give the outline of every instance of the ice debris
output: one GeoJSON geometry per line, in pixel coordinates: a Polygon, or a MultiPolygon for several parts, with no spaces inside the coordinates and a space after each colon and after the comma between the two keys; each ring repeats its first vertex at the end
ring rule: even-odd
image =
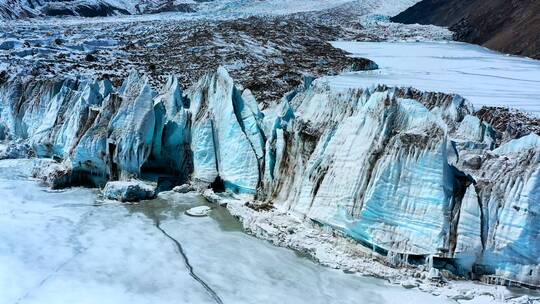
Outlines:
{"type": "Polygon", "coordinates": [[[130,180],[128,181],[112,181],[108,182],[103,190],[103,194],[105,198],[113,200],[117,200],[123,202],[135,202],[154,198],[156,194],[156,186],[145,182],[137,180],[130,180]]]}
{"type": "Polygon", "coordinates": [[[203,217],[208,215],[208,214],[211,210],[211,208],[207,206],[197,206],[199,207],[194,207],[190,209],[185,211],[186,214],[193,217],[203,217]]]}
{"type": "Polygon", "coordinates": [[[184,184],[182,185],[176,186],[172,189],[174,192],[181,193],[187,193],[195,190],[195,188],[188,184],[184,184]]]}

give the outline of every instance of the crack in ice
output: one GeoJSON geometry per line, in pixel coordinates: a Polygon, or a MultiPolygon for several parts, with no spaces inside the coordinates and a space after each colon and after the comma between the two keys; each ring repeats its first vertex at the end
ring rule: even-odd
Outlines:
{"type": "Polygon", "coordinates": [[[48,281],[52,278],[58,273],[66,266],[76,258],[82,253],[82,251],[78,251],[80,252],[75,253],[72,257],[66,260],[58,266],[50,273],[43,278],[38,284],[29,290],[15,301],[14,304],[18,304],[22,301],[28,298],[32,293],[40,288],[48,281]]]}
{"type": "Polygon", "coordinates": [[[219,304],[223,304],[222,300],[214,290],[202,279],[195,273],[191,264],[180,242],[174,238],[170,235],[161,227],[159,221],[155,225],[158,230],[159,230],[168,238],[173,242],[174,242],[179,252],[183,259],[185,265],[191,277],[199,283],[207,292],[211,296],[215,302],[219,304]]]}
{"type": "MultiPolygon", "coordinates": [[[[71,257],[67,259],[59,265],[51,272],[44,277],[40,282],[30,289],[23,295],[18,298],[13,304],[18,304],[25,300],[34,292],[42,287],[52,278],[57,274],[65,267],[88,249],[79,247],[75,249],[75,253],[71,257]]],[[[81,227],[81,225],[93,215],[93,210],[89,210],[91,211],[86,212],[82,215],[80,220],[77,225],[77,232],[81,227]]],[[[78,242],[75,238],[74,242],[78,242]]]]}

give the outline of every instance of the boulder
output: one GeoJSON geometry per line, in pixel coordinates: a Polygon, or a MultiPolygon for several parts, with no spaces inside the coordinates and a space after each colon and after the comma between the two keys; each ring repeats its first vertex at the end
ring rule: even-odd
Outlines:
{"type": "Polygon", "coordinates": [[[36,165],[33,170],[32,176],[41,180],[48,186],[53,189],[60,189],[65,188],[71,186],[71,175],[72,171],[68,164],[62,163],[57,162],[51,159],[50,161],[44,162],[44,161],[36,163],[36,165]]]}
{"type": "Polygon", "coordinates": [[[133,202],[155,198],[156,194],[156,186],[148,183],[143,182],[139,180],[131,180],[127,181],[111,181],[106,184],[102,192],[106,199],[117,200],[123,202],[133,202]]]}
{"type": "Polygon", "coordinates": [[[191,185],[187,184],[182,184],[184,185],[177,186],[173,188],[173,191],[179,193],[186,193],[196,190],[191,185]]]}

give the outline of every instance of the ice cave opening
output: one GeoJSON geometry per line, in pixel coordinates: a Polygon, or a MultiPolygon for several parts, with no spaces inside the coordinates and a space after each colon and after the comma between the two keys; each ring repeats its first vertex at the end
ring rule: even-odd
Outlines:
{"type": "Polygon", "coordinates": [[[210,184],[210,188],[216,193],[220,193],[225,192],[225,184],[223,179],[218,175],[214,181],[210,184]]]}

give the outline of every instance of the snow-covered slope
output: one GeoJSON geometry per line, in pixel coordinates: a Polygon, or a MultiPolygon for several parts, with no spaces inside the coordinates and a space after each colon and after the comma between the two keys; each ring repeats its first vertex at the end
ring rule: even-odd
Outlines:
{"type": "Polygon", "coordinates": [[[27,17],[56,16],[75,16],[88,17],[107,16],[125,14],[135,14],[154,13],[170,11],[187,12],[194,12],[197,3],[193,0],[70,0],[66,1],[54,0],[0,0],[0,19],[12,20],[27,17]]]}
{"type": "Polygon", "coordinates": [[[351,14],[360,9],[369,14],[391,16],[415,4],[419,0],[263,0],[134,0],[70,0],[66,1],[58,0],[0,0],[0,19],[17,19],[26,17],[70,15],[87,17],[106,16],[125,14],[147,14],[169,12],[191,13],[196,12],[207,14],[210,19],[215,19],[219,16],[228,15],[244,16],[253,15],[281,15],[315,11],[329,11],[343,5],[352,5],[351,14]]]}
{"type": "Polygon", "coordinates": [[[83,183],[102,184],[108,180],[134,178],[154,171],[175,172],[184,182],[189,176],[198,187],[212,186],[273,203],[276,208],[339,230],[370,248],[384,254],[419,257],[434,256],[445,261],[448,269],[466,276],[492,274],[532,285],[540,285],[539,250],[540,223],[537,219],[540,190],[540,138],[536,133],[514,139],[508,134],[502,134],[475,116],[471,104],[460,96],[381,86],[349,89],[328,85],[325,80],[306,79],[304,85],[264,111],[260,111],[251,93],[236,86],[224,68],[205,76],[182,94],[176,79],[171,77],[163,88],[156,90],[149,85],[146,77],[132,73],[117,90],[106,80],[57,79],[47,80],[15,78],[0,85],[0,137],[29,143],[36,155],[57,158],[62,162],[44,169],[46,181],[57,187],[83,183]]]}

